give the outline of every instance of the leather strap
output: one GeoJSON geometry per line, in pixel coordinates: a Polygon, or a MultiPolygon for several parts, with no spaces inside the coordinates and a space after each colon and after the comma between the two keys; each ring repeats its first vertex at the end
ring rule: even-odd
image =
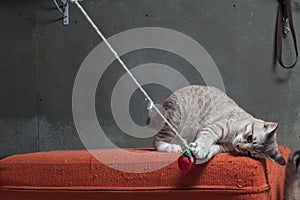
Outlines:
{"type": "Polygon", "coordinates": [[[291,5],[291,0],[279,0],[278,12],[277,12],[276,33],[276,56],[279,63],[282,67],[288,69],[292,68],[296,65],[298,58],[298,52],[296,36],[294,28],[293,21],[291,5]],[[293,40],[295,53],[296,53],[296,59],[292,65],[288,66],[285,65],[282,60],[282,37],[287,35],[290,31],[291,32],[293,40]]]}

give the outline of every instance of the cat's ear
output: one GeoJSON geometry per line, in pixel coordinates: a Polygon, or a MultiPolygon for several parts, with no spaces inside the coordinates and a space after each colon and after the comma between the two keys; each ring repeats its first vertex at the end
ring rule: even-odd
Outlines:
{"type": "Polygon", "coordinates": [[[268,157],[272,160],[280,165],[284,166],[285,164],[286,166],[286,162],[283,157],[279,152],[278,149],[276,150],[274,150],[269,153],[268,157]]]}
{"type": "Polygon", "coordinates": [[[264,128],[263,128],[265,132],[269,134],[270,133],[276,132],[275,131],[278,127],[278,123],[274,122],[265,122],[264,124],[264,128]]]}
{"type": "Polygon", "coordinates": [[[276,130],[278,127],[278,123],[272,122],[266,122],[264,123],[264,127],[263,129],[266,134],[265,138],[267,139],[265,140],[269,140],[275,136],[276,138],[276,130]]]}

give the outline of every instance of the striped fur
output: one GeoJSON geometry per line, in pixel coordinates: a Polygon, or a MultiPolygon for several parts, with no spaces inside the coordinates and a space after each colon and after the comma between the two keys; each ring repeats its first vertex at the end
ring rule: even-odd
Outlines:
{"type": "MultiPolygon", "coordinates": [[[[163,104],[164,114],[170,123],[177,129],[181,136],[191,142],[193,152],[197,159],[197,163],[205,163],[215,155],[222,152],[236,152],[258,158],[267,157],[284,166],[285,161],[278,151],[278,146],[276,140],[276,135],[275,131],[277,127],[276,123],[265,122],[253,117],[237,105],[234,101],[221,91],[213,87],[194,85],[182,88],[176,91],[167,98],[163,104]],[[248,136],[252,135],[253,141],[250,141],[248,136]]],[[[165,123],[160,130],[155,136],[153,143],[154,148],[159,151],[172,152],[181,152],[183,147],[176,135],[165,123]]],[[[148,121],[151,126],[152,119],[148,121]]]]}
{"type": "Polygon", "coordinates": [[[286,167],[286,171],[285,188],[285,192],[284,199],[287,200],[300,200],[300,151],[295,151],[290,157],[286,167]]]}

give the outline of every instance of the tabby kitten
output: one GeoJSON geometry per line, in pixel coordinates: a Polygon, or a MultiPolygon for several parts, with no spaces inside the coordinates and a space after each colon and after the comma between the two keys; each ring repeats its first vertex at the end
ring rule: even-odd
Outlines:
{"type": "MultiPolygon", "coordinates": [[[[267,157],[281,165],[285,165],[285,160],[279,152],[276,140],[276,135],[277,123],[271,122],[265,122],[259,119],[253,117],[241,108],[230,98],[224,93],[216,88],[208,86],[192,85],[180,89],[176,91],[167,98],[163,104],[164,115],[184,139],[191,143],[193,153],[197,160],[197,164],[201,164],[208,161],[217,154],[223,152],[235,152],[257,158],[262,158],[267,157]]],[[[182,143],[168,125],[165,123],[158,133],[154,137],[153,146],[157,151],[172,152],[181,152],[184,147],[182,143]]],[[[147,122],[153,123],[152,119],[147,122]]]]}
{"type": "Polygon", "coordinates": [[[285,189],[285,193],[284,198],[286,200],[300,200],[300,151],[295,151],[289,158],[289,160],[286,167],[285,189]]]}

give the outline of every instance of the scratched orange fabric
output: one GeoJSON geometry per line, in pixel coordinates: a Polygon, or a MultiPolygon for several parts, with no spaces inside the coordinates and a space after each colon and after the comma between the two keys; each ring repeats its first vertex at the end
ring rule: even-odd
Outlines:
{"type": "MultiPolygon", "coordinates": [[[[153,150],[115,149],[109,150],[94,150],[93,154],[106,164],[101,163],[87,151],[83,150],[75,151],[61,151],[43,152],[11,156],[0,161],[0,199],[9,200],[107,200],[132,199],[155,200],[210,199],[247,200],[251,199],[260,200],[272,200],[283,199],[283,191],[285,168],[267,159],[256,160],[247,157],[231,155],[227,153],[219,154],[206,164],[194,167],[188,174],[184,175],[179,171],[176,160],[180,154],[154,152],[153,150]],[[128,171],[137,171],[145,173],[131,173],[115,169],[120,166],[128,171]],[[159,170],[151,171],[154,167],[159,167],[163,164],[167,165],[159,170]]],[[[285,147],[279,148],[286,160],[292,151],[285,147]]]]}

